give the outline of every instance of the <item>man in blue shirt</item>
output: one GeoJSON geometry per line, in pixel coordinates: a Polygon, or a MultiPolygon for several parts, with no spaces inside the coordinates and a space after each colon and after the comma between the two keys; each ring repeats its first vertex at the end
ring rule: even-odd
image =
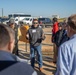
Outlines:
{"type": "Polygon", "coordinates": [[[70,38],[69,40],[64,43],[60,46],[58,55],[57,66],[57,71],[55,75],[76,75],[76,14],[74,15],[73,15],[68,18],[67,27],[67,33],[70,38]]]}

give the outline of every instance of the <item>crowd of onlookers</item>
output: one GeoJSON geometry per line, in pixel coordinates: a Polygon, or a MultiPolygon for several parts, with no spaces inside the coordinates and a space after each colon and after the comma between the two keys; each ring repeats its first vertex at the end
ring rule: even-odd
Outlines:
{"type": "MultiPolygon", "coordinates": [[[[19,36],[21,36],[21,33],[19,28],[18,25],[15,24],[14,20],[9,20],[9,24],[8,25],[0,24],[0,72],[1,70],[0,75],[6,75],[4,74],[11,75],[9,74],[14,75],[37,75],[36,71],[34,70],[35,66],[35,58],[37,55],[37,59],[39,67],[39,71],[42,72],[43,70],[43,66],[42,53],[41,48],[42,44],[41,46],[42,41],[46,39],[45,35],[41,26],[39,25],[38,20],[39,19],[34,19],[33,22],[33,24],[28,30],[25,37],[28,41],[29,39],[30,49],[30,61],[31,65],[30,65],[25,61],[18,57],[19,56],[19,52],[18,45],[19,36]]],[[[75,65],[76,61],[76,49],[75,51],[76,47],[76,15],[71,15],[71,16],[66,19],[66,20],[61,23],[59,23],[57,18],[53,18],[53,23],[52,34],[52,38],[50,38],[53,44],[54,53],[53,62],[54,63],[57,65],[57,70],[55,74],[58,75],[75,75],[76,73],[76,63],[75,65]]]]}
{"type": "Polygon", "coordinates": [[[58,24],[57,19],[54,19],[53,31],[52,40],[54,44],[54,61],[52,62],[56,63],[57,67],[57,71],[56,71],[55,75],[75,75],[76,73],[76,63],[75,65],[76,61],[76,49],[75,51],[76,47],[76,13],[75,15],[71,15],[71,16],[67,18],[67,20],[62,23],[64,24],[58,24]]]}
{"type": "Polygon", "coordinates": [[[52,36],[52,40],[54,48],[53,47],[54,51],[54,57],[53,61],[55,64],[57,60],[58,50],[58,49],[63,42],[64,44],[64,42],[69,40],[69,37],[67,35],[67,23],[65,19],[63,22],[58,23],[58,22],[57,18],[53,18],[53,23],[52,36]]]}

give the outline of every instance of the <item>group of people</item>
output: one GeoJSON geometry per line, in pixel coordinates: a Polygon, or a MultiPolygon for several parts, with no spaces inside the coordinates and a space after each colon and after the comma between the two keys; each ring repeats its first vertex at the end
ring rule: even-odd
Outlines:
{"type": "Polygon", "coordinates": [[[17,26],[14,22],[14,20],[10,20],[9,23],[9,25],[6,25],[0,24],[0,68],[1,72],[0,75],[5,75],[7,73],[9,75],[10,75],[11,72],[13,75],[21,75],[22,72],[22,75],[37,75],[36,71],[34,71],[35,59],[35,54],[37,54],[39,67],[39,70],[42,71],[43,62],[42,61],[41,45],[42,40],[46,39],[45,38],[45,36],[41,27],[39,26],[38,21],[39,20],[35,19],[33,21],[33,24],[30,29],[29,29],[25,38],[27,38],[29,40],[30,46],[30,50],[31,62],[31,66],[26,63],[25,61],[21,61],[21,60],[18,56],[18,49],[19,51],[18,46],[18,41],[19,37],[21,34],[19,30],[19,26],[18,28],[17,26]],[[21,72],[20,70],[21,68],[21,72]],[[15,71],[17,72],[14,72],[15,71]]]}
{"type": "MultiPolygon", "coordinates": [[[[58,23],[59,30],[57,29],[53,31],[55,32],[53,36],[52,36],[54,40],[53,41],[53,42],[55,46],[53,46],[57,48],[56,49],[54,53],[55,55],[54,60],[55,64],[57,60],[57,64],[55,65],[57,65],[57,69],[55,75],[76,75],[76,63],[75,65],[76,61],[76,49],[75,51],[76,47],[76,13],[75,15],[71,15],[69,18],[68,16],[67,23],[64,22],[62,26],[59,24],[58,23]],[[56,51],[57,49],[57,53],[55,53],[56,51]],[[63,26],[63,30],[62,28],[63,26]]],[[[57,22],[54,22],[54,30],[57,25],[57,22]]]]}
{"type": "Polygon", "coordinates": [[[65,19],[64,22],[60,22],[59,24],[57,18],[53,18],[53,23],[52,36],[52,40],[54,48],[53,47],[54,51],[54,56],[53,63],[56,63],[57,59],[58,51],[58,49],[63,42],[64,44],[64,42],[69,40],[69,37],[67,35],[67,31],[66,27],[67,29],[66,24],[65,20],[66,21],[65,19]]]}
{"type": "MultiPolygon", "coordinates": [[[[34,19],[33,22],[33,24],[27,32],[25,38],[27,38],[29,40],[30,46],[30,57],[31,61],[31,65],[34,69],[35,61],[35,55],[39,58],[36,59],[38,59],[39,69],[41,72],[43,68],[42,69],[43,64],[42,59],[41,44],[42,40],[46,39],[45,38],[44,32],[43,31],[41,27],[39,26],[38,19],[34,19]],[[36,54],[37,54],[38,55],[36,55],[36,54]]],[[[18,40],[20,35],[21,37],[21,33],[19,28],[17,24],[16,26],[13,19],[12,18],[9,22],[9,26],[15,31],[15,48],[14,46],[13,54],[17,55],[18,57],[19,53],[18,50],[19,52],[18,45],[18,40]]]]}
{"type": "MultiPolygon", "coordinates": [[[[0,24],[0,75],[4,75],[6,74],[10,75],[10,72],[13,75],[37,75],[36,71],[34,71],[35,63],[35,56],[37,56],[37,58],[39,66],[39,70],[42,71],[43,69],[42,55],[41,48],[42,39],[43,41],[45,38],[44,32],[43,31],[41,27],[40,27],[37,19],[34,19],[33,21],[33,25],[31,26],[27,32],[26,37],[29,41],[30,45],[30,52],[31,62],[31,66],[29,65],[25,62],[22,62],[16,58],[19,56],[15,56],[18,55],[18,41],[19,37],[17,37],[19,31],[20,34],[18,35],[22,35],[21,34],[18,29],[18,28],[19,27],[15,28],[16,26],[13,21],[10,21],[10,23],[7,27],[7,25],[0,24]],[[12,54],[13,53],[17,54],[16,55],[12,54]]],[[[63,22],[65,23],[59,23],[57,22],[57,18],[54,18],[53,21],[53,28],[52,33],[53,33],[52,37],[52,41],[54,44],[54,58],[53,62],[56,63],[57,63],[57,70],[55,74],[56,75],[75,75],[76,73],[76,49],[75,51],[76,47],[76,15],[74,15],[70,16],[67,20],[67,23],[63,22]]]]}

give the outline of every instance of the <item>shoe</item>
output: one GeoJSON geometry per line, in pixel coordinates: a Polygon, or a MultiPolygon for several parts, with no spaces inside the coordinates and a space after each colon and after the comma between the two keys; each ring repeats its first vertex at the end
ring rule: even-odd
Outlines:
{"type": "Polygon", "coordinates": [[[40,69],[39,67],[40,72],[44,71],[43,70],[42,66],[40,69]]]}
{"type": "Polygon", "coordinates": [[[53,61],[54,64],[56,64],[56,61],[53,61]]]}

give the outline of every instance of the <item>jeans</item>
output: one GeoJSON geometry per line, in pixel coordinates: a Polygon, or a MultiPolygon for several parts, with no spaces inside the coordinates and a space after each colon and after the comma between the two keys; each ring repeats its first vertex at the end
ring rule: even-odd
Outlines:
{"type": "Polygon", "coordinates": [[[35,59],[35,52],[37,52],[36,55],[37,53],[36,57],[37,55],[38,59],[39,68],[42,67],[43,64],[42,59],[42,54],[41,49],[41,45],[37,46],[30,45],[30,53],[31,61],[31,65],[34,69],[35,59]]]}

